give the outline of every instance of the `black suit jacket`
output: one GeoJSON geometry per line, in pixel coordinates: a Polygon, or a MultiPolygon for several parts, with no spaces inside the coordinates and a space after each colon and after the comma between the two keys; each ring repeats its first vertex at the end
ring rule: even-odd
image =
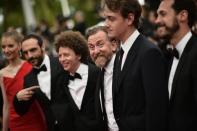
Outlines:
{"type": "Polygon", "coordinates": [[[104,72],[101,71],[99,74],[99,77],[97,83],[95,98],[96,114],[97,121],[99,122],[99,125],[102,130],[103,131],[108,131],[108,122],[106,110],[105,104],[104,89],[104,72]]]}
{"type": "MultiPolygon", "coordinates": [[[[69,88],[66,86],[65,91],[67,96],[69,100],[69,108],[71,108],[71,110],[67,110],[67,111],[71,111],[70,114],[73,114],[72,118],[70,119],[73,127],[72,131],[101,131],[101,130],[96,118],[95,101],[95,95],[96,85],[100,69],[96,67],[96,66],[92,64],[88,64],[88,79],[86,88],[84,94],[81,106],[81,109],[78,108],[70,93],[69,88]]],[[[69,84],[69,80],[68,78],[66,82],[65,80],[65,85],[68,85],[69,84]]],[[[65,113],[68,114],[70,113],[65,113]]]]}
{"type": "Polygon", "coordinates": [[[113,103],[114,115],[120,131],[166,131],[168,98],[166,65],[164,61],[164,57],[162,55],[161,51],[153,44],[146,40],[146,38],[141,35],[139,35],[133,44],[129,51],[120,76],[117,76],[117,58],[119,54],[118,51],[114,66],[113,81],[112,87],[113,99],[113,103]]]}
{"type": "MultiPolygon", "coordinates": [[[[51,88],[51,100],[49,100],[47,96],[39,89],[36,89],[34,95],[33,95],[31,100],[27,101],[18,101],[16,97],[15,97],[14,101],[14,105],[16,112],[20,115],[22,115],[26,113],[34,100],[37,100],[41,106],[43,110],[47,124],[48,130],[51,131],[57,130],[58,126],[57,116],[54,115],[54,112],[59,112],[58,103],[54,103],[58,101],[61,102],[65,97],[65,95],[63,91],[63,87],[60,82],[58,82],[59,77],[61,76],[60,74],[64,71],[57,58],[50,58],[51,76],[51,87],[48,88],[51,88]],[[56,109],[58,110],[53,110],[56,109]]],[[[39,85],[37,78],[37,75],[33,69],[25,76],[24,81],[24,88],[27,88],[32,86],[39,85]]]]}
{"type": "Polygon", "coordinates": [[[196,131],[197,129],[197,37],[193,36],[192,36],[185,48],[180,59],[174,76],[170,100],[169,113],[169,131],[196,131]]]}

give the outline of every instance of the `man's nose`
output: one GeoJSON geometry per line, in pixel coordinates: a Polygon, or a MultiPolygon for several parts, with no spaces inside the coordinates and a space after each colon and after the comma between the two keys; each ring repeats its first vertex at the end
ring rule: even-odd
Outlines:
{"type": "Polygon", "coordinates": [[[100,51],[99,47],[95,46],[95,50],[94,51],[96,55],[100,52],[100,51]]]}
{"type": "Polygon", "coordinates": [[[161,19],[158,15],[155,21],[156,22],[154,23],[158,25],[160,23],[161,19]]]}
{"type": "Polygon", "coordinates": [[[109,27],[109,20],[107,19],[106,18],[104,23],[107,28],[109,27]]]}
{"type": "Polygon", "coordinates": [[[30,52],[27,52],[27,57],[30,58],[34,55],[30,52]]]}
{"type": "Polygon", "coordinates": [[[60,56],[59,59],[59,61],[63,62],[63,60],[64,62],[66,58],[64,56],[60,56]]]}

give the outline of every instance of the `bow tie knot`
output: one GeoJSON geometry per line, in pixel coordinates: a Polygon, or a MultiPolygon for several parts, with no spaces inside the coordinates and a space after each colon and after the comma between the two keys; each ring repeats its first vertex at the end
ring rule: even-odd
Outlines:
{"type": "Polygon", "coordinates": [[[82,79],[81,75],[78,73],[73,74],[75,75],[69,75],[69,80],[72,80],[72,82],[75,78],[82,79]]]}
{"type": "Polygon", "coordinates": [[[46,65],[45,64],[43,65],[39,68],[34,68],[34,70],[38,75],[41,71],[45,71],[43,72],[47,71],[46,65]]]}
{"type": "Polygon", "coordinates": [[[177,49],[175,48],[173,49],[169,49],[170,54],[171,56],[176,58],[179,59],[179,53],[177,49]]]}

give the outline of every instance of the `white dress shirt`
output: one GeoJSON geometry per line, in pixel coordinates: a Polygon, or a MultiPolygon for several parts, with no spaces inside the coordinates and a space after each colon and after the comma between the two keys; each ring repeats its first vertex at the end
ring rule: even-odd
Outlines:
{"type": "Polygon", "coordinates": [[[121,48],[123,49],[124,53],[122,58],[121,71],[122,69],[127,57],[127,55],[135,40],[136,40],[139,35],[140,34],[138,30],[135,30],[124,43],[121,43],[121,48]]]}
{"type": "Polygon", "coordinates": [[[104,79],[104,90],[105,104],[106,112],[108,121],[108,125],[109,131],[117,131],[119,130],[115,119],[114,117],[113,108],[112,90],[112,85],[113,73],[113,69],[114,65],[115,55],[113,55],[112,58],[108,64],[105,68],[104,79]]]}
{"type": "Polygon", "coordinates": [[[71,95],[79,109],[81,109],[81,106],[85,90],[87,85],[88,77],[88,65],[86,65],[82,63],[81,63],[79,67],[76,72],[77,73],[79,73],[81,75],[82,79],[77,79],[77,78],[73,80],[69,80],[69,85],[68,83],[69,90],[71,94],[71,95]]]}
{"type": "Polygon", "coordinates": [[[184,49],[187,43],[191,37],[192,35],[193,34],[189,31],[179,42],[176,46],[175,48],[176,48],[179,53],[179,59],[178,59],[175,57],[173,58],[173,62],[171,68],[170,74],[169,76],[168,85],[169,97],[171,97],[171,93],[174,76],[179,62],[179,60],[180,59],[184,49]]]}
{"type": "Polygon", "coordinates": [[[47,71],[41,71],[37,76],[37,77],[41,91],[47,96],[50,101],[51,97],[51,71],[50,64],[50,60],[48,55],[45,55],[44,58],[43,62],[40,66],[40,67],[45,64],[45,65],[47,69],[47,71]]]}

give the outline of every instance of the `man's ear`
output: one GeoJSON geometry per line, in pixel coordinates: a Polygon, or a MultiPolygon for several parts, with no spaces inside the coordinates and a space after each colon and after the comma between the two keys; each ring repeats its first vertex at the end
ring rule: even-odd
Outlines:
{"type": "Polygon", "coordinates": [[[77,55],[79,61],[81,61],[81,55],[77,55]]]}
{"type": "Polygon", "coordinates": [[[184,10],[183,10],[179,12],[177,17],[178,19],[181,23],[186,22],[188,22],[188,11],[184,10]]]}
{"type": "Polygon", "coordinates": [[[45,46],[46,48],[45,43],[43,43],[41,48],[43,52],[44,50],[45,52],[45,46]]]}
{"type": "Polygon", "coordinates": [[[126,19],[128,24],[128,25],[132,25],[135,18],[133,13],[129,13],[126,19]]]}
{"type": "Polygon", "coordinates": [[[112,47],[112,51],[115,53],[118,47],[118,43],[119,45],[118,41],[114,41],[111,43],[112,47]]]}

